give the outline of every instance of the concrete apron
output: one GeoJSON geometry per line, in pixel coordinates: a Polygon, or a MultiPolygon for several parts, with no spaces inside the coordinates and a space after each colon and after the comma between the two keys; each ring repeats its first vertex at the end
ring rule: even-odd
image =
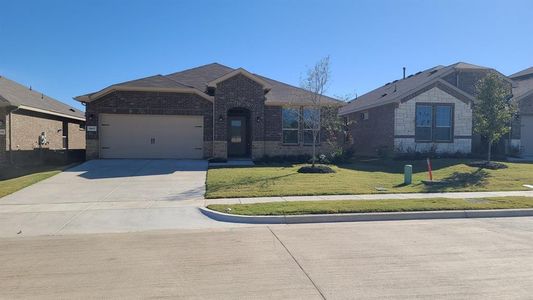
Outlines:
{"type": "Polygon", "coordinates": [[[442,211],[406,212],[359,213],[333,214],[297,215],[263,216],[249,216],[229,214],[219,212],[203,207],[199,207],[200,211],[205,215],[217,221],[236,223],[259,224],[291,224],[314,223],[347,222],[376,221],[411,220],[438,219],[471,218],[487,218],[510,217],[520,217],[533,216],[533,209],[509,209],[487,210],[464,210],[442,211]]]}

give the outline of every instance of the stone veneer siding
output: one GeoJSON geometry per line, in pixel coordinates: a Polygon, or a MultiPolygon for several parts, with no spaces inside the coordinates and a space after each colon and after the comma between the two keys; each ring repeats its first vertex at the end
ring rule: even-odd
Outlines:
{"type": "Polygon", "coordinates": [[[435,87],[403,103],[399,104],[394,113],[394,141],[395,151],[400,152],[410,152],[408,151],[423,152],[428,151],[433,148],[439,153],[454,153],[458,152],[465,153],[470,153],[472,149],[472,110],[470,105],[460,100],[438,88],[435,87]],[[450,103],[454,104],[454,108],[453,141],[449,143],[421,143],[415,142],[415,111],[416,103],[450,103]]]}
{"type": "MultiPolygon", "coordinates": [[[[117,114],[141,114],[164,115],[200,115],[204,116],[204,157],[210,157],[212,154],[212,140],[213,134],[212,127],[213,123],[212,104],[211,102],[195,94],[156,92],[145,92],[117,91],[104,96],[93,102],[87,103],[86,110],[87,126],[98,126],[98,118],[100,113],[117,114]]],[[[87,159],[94,159],[99,157],[98,127],[98,132],[86,132],[87,146],[86,155],[87,159]]]]}

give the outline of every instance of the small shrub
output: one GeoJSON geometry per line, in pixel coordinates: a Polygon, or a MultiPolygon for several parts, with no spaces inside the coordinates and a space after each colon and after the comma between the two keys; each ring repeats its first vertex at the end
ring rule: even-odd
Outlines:
{"type": "Polygon", "coordinates": [[[491,162],[485,161],[475,161],[467,164],[468,166],[473,167],[485,169],[489,169],[493,170],[502,169],[508,168],[508,166],[502,163],[500,163],[492,161],[491,162]]]}
{"type": "Polygon", "coordinates": [[[320,174],[331,173],[335,173],[335,171],[329,167],[324,165],[318,165],[314,166],[304,166],[298,169],[298,172],[301,173],[316,173],[320,174]]]}

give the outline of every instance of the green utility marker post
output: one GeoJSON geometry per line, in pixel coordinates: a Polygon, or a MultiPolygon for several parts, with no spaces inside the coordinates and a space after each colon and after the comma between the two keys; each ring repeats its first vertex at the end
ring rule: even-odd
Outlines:
{"type": "Polygon", "coordinates": [[[404,184],[407,185],[411,184],[412,182],[412,165],[405,165],[404,168],[404,184]]]}

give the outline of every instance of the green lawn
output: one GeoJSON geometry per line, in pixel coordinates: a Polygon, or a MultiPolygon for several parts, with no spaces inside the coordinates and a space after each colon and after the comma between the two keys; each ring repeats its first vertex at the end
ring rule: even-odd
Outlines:
{"type": "Polygon", "coordinates": [[[427,179],[426,164],[423,160],[407,162],[389,160],[385,161],[378,160],[333,166],[337,173],[327,174],[301,174],[296,172],[300,165],[260,165],[252,167],[238,167],[210,168],[207,177],[207,198],[276,196],[303,195],[349,194],[390,193],[429,192],[454,191],[494,191],[527,190],[522,184],[533,184],[533,164],[523,163],[506,163],[510,168],[497,170],[480,169],[471,167],[464,164],[468,160],[452,159],[435,159],[433,163],[434,175],[435,180],[444,180],[448,183],[437,186],[426,186],[420,181],[427,179]],[[404,164],[413,164],[413,184],[403,186],[403,168],[404,164]]]}
{"type": "Polygon", "coordinates": [[[49,166],[27,167],[22,168],[16,167],[4,168],[0,169],[0,198],[43,180],[59,173],[63,170],[74,165],[70,165],[66,166],[49,166]]]}
{"type": "Polygon", "coordinates": [[[386,212],[425,211],[452,210],[472,210],[505,209],[533,208],[533,198],[521,197],[502,197],[500,198],[470,199],[448,199],[444,198],[424,199],[386,200],[353,200],[331,201],[305,201],[283,202],[274,202],[250,204],[236,204],[232,205],[222,204],[216,204],[208,205],[208,208],[217,211],[240,215],[289,215],[312,214],[355,213],[386,212]]]}

